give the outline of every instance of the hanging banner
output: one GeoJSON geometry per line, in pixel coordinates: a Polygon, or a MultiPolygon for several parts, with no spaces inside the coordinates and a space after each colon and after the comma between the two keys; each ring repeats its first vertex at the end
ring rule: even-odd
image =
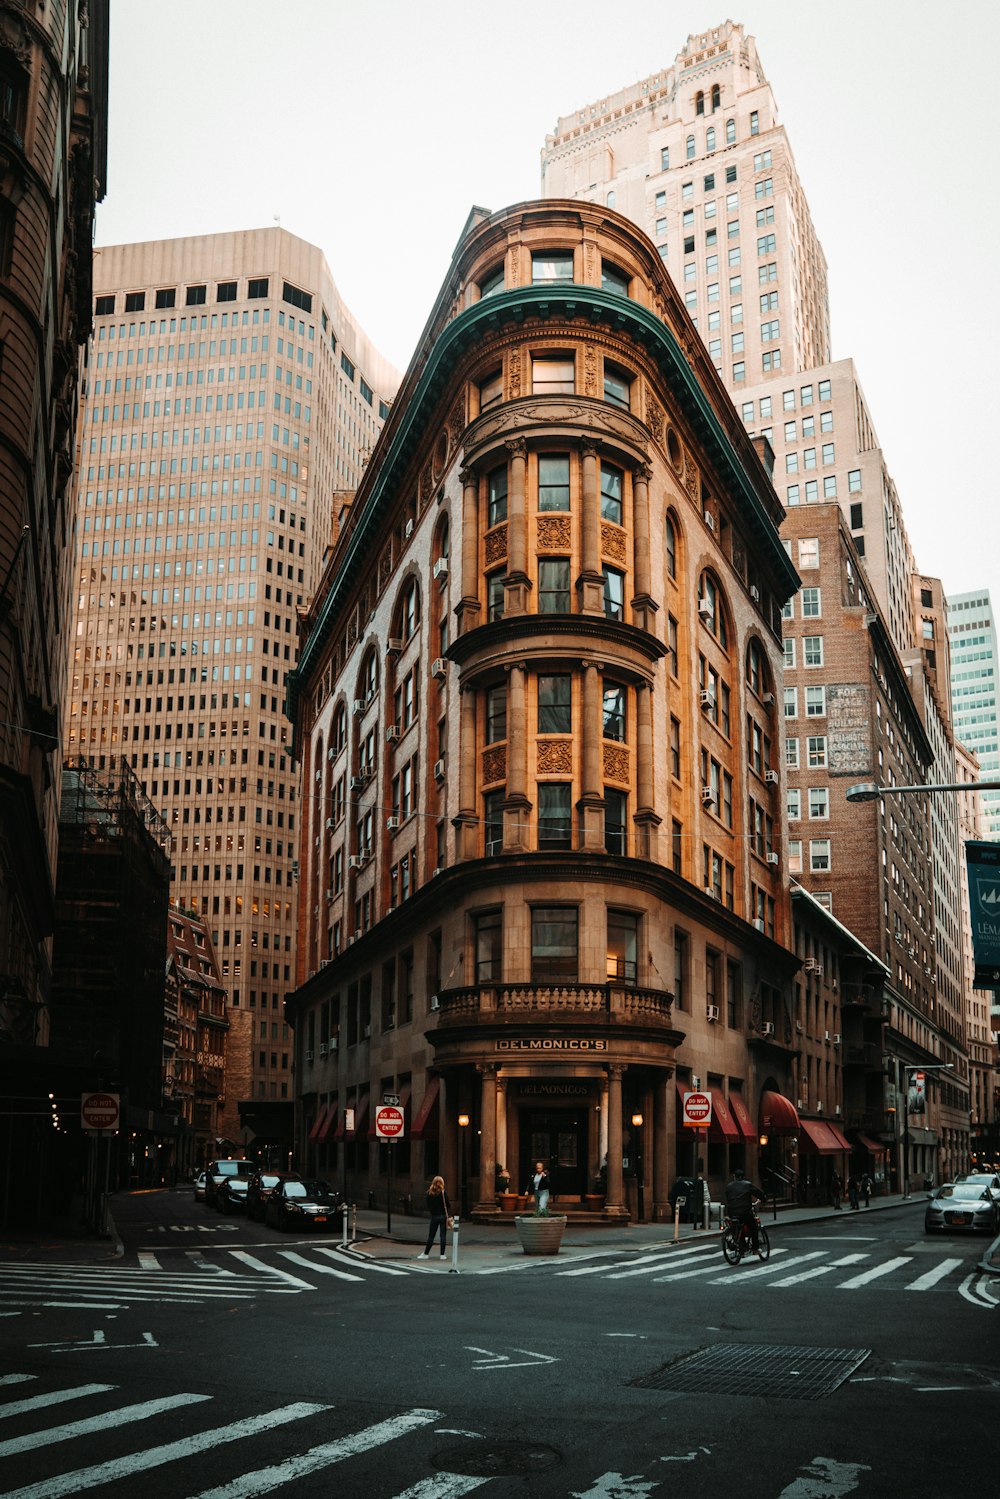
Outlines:
{"type": "Polygon", "coordinates": [[[975,970],[973,987],[977,989],[1000,988],[1000,842],[966,841],[966,852],[975,970]]]}

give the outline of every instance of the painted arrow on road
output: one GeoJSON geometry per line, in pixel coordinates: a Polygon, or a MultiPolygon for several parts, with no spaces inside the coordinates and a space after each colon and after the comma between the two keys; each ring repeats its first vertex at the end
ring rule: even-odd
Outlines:
{"type": "Polygon", "coordinates": [[[521,1367],[540,1366],[558,1361],[555,1357],[521,1349],[514,1349],[512,1352],[527,1355],[523,1360],[513,1361],[509,1355],[499,1353],[465,1344],[467,1350],[483,1356],[475,1361],[471,1367],[481,1369],[511,1369],[521,1367]]]}

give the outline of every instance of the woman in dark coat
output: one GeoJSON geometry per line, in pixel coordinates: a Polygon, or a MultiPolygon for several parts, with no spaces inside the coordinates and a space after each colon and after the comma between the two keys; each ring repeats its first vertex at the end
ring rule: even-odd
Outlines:
{"type": "Polygon", "coordinates": [[[432,1179],[427,1195],[427,1203],[430,1216],[430,1223],[427,1241],[424,1252],[417,1257],[423,1259],[429,1258],[436,1237],[440,1235],[440,1259],[446,1258],[446,1236],[447,1224],[451,1214],[443,1177],[437,1175],[432,1179]]]}

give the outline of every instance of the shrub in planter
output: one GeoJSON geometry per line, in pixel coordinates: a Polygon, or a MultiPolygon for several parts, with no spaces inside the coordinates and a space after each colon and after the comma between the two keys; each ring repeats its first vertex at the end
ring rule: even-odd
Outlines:
{"type": "Polygon", "coordinates": [[[515,1216],[515,1224],[523,1252],[527,1255],[553,1255],[558,1254],[567,1220],[565,1215],[554,1215],[545,1212],[515,1216]]]}

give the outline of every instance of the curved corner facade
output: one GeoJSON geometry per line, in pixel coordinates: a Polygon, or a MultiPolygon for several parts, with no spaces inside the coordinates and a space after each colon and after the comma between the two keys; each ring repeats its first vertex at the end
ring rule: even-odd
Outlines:
{"type": "Polygon", "coordinates": [[[479,1215],[494,1214],[501,1166],[517,1190],[541,1157],[563,1205],[588,1198],[610,1219],[668,1214],[672,1183],[704,1161],[713,1184],[737,1163],[755,1168],[762,1127],[776,1140],[794,1126],[768,1101],[791,1093],[795,1043],[790,994],[795,959],[780,829],[781,611],[798,580],[776,531],[782,515],[762,460],[742,428],[652,244],[620,215],[591,205],[547,200],[472,220],[308,617],[288,700],[304,774],[298,986],[287,1007],[295,1029],[299,1162],[382,1196],[388,1149],[375,1141],[374,1112],[384,1093],[401,1097],[408,1125],[392,1166],[404,1195],[438,1169],[479,1215]],[[680,1093],[694,1087],[712,1091],[714,1126],[698,1151],[681,1118],[680,1093]]]}

